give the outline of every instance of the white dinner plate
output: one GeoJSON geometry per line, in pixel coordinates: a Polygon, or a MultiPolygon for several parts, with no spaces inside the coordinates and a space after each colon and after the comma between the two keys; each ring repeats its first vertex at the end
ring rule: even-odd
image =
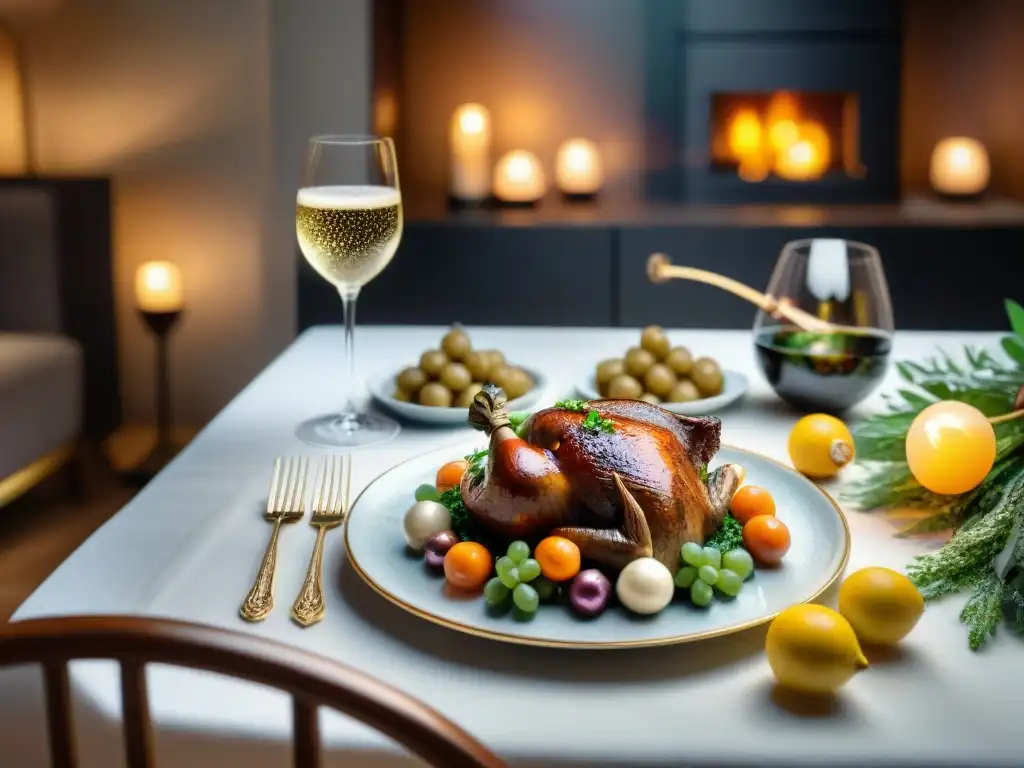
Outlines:
{"type": "Polygon", "coordinates": [[[433,482],[439,466],[485,445],[482,439],[460,446],[434,451],[399,464],[371,482],[352,505],[343,535],[350,565],[381,597],[420,617],[461,632],[507,642],[550,647],[593,648],[619,648],[673,644],[721,636],[765,623],[788,606],[817,599],[840,578],[848,560],[851,540],[845,519],[835,502],[819,487],[787,467],[768,458],[730,446],[723,446],[710,465],[737,463],[745,467],[748,481],[765,488],[774,496],[778,516],[790,529],[792,544],[780,568],[757,569],[734,600],[715,599],[708,609],[696,608],[681,596],[656,616],[638,617],[616,605],[594,620],[580,619],[565,604],[543,604],[527,622],[489,610],[481,594],[455,596],[446,592],[444,578],[429,572],[421,555],[408,551],[403,536],[403,515],[413,503],[416,486],[433,482]]]}
{"type": "MultiPolygon", "coordinates": [[[[465,426],[468,420],[468,409],[463,407],[452,407],[448,408],[432,407],[397,400],[392,396],[398,371],[374,376],[369,383],[369,391],[373,400],[386,409],[402,418],[410,421],[441,426],[465,426]]],[[[535,383],[534,388],[521,397],[507,403],[506,410],[510,412],[530,409],[542,396],[548,380],[538,371],[524,366],[517,366],[526,372],[535,383]]]]}
{"type": "MultiPolygon", "coordinates": [[[[662,403],[661,407],[680,415],[696,416],[708,414],[722,409],[732,404],[741,398],[747,392],[749,385],[747,377],[740,372],[726,369],[722,371],[723,377],[723,391],[718,395],[684,403],[662,403]]],[[[602,398],[597,389],[595,375],[592,369],[588,374],[580,379],[576,385],[577,392],[582,397],[589,400],[596,400],[602,398]]]]}

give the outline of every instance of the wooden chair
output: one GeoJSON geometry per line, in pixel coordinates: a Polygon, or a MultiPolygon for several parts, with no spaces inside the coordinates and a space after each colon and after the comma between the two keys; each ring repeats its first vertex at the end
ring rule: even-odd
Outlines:
{"type": "Polygon", "coordinates": [[[448,768],[502,768],[506,764],[457,726],[426,705],[385,684],[329,659],[259,637],[185,622],[126,616],[81,616],[16,622],[0,629],[0,666],[37,663],[43,667],[51,760],[54,768],[75,767],[68,662],[80,659],[111,659],[119,661],[127,764],[130,768],[148,768],[153,765],[151,730],[145,672],[146,663],[158,663],[203,670],[267,685],[291,694],[293,705],[293,751],[295,768],[317,768],[321,763],[321,742],[318,718],[319,705],[339,710],[385,734],[431,764],[448,768]]]}

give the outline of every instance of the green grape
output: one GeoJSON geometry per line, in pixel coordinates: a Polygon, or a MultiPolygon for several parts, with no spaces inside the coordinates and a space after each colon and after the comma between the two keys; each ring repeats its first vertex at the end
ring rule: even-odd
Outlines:
{"type": "Polygon", "coordinates": [[[709,565],[717,569],[721,567],[721,553],[719,550],[712,547],[704,547],[703,549],[705,560],[705,564],[709,565]]]}
{"type": "Polygon", "coordinates": [[[698,574],[700,579],[701,580],[710,586],[715,584],[719,576],[719,571],[711,565],[704,565],[699,568],[698,574]]]}
{"type": "Polygon", "coordinates": [[[513,600],[516,607],[527,613],[535,612],[538,608],[539,602],[539,596],[536,590],[531,586],[527,584],[520,584],[513,590],[513,600]]]}
{"type": "Polygon", "coordinates": [[[698,579],[693,584],[690,589],[690,596],[693,603],[698,606],[705,606],[709,604],[713,597],[713,592],[712,587],[702,580],[698,579]]]}
{"type": "Polygon", "coordinates": [[[718,578],[714,586],[727,596],[734,597],[738,595],[742,588],[743,582],[742,578],[732,570],[728,569],[721,569],[718,574],[718,578]]]}
{"type": "Polygon", "coordinates": [[[507,574],[512,569],[516,567],[514,562],[509,558],[505,556],[501,556],[495,563],[495,569],[496,573],[500,578],[503,574],[507,574]]]}
{"type": "Polygon", "coordinates": [[[500,605],[510,595],[510,590],[501,582],[499,578],[494,577],[487,582],[484,588],[484,596],[487,603],[491,605],[500,605]]]}
{"type": "Polygon", "coordinates": [[[685,563],[698,568],[705,564],[705,557],[704,550],[700,545],[693,542],[688,542],[681,547],[681,557],[685,563]]]}
{"type": "Polygon", "coordinates": [[[509,589],[515,589],[520,583],[520,578],[518,568],[514,566],[509,569],[505,570],[504,573],[498,575],[498,577],[503,585],[504,585],[509,589]]]}
{"type": "Polygon", "coordinates": [[[675,575],[675,585],[679,588],[686,589],[691,587],[698,577],[698,568],[691,566],[685,566],[675,575]]]}
{"type": "Polygon", "coordinates": [[[723,567],[733,571],[741,580],[745,580],[753,573],[754,567],[754,563],[752,557],[745,549],[738,548],[725,553],[722,562],[723,567]]]}
{"type": "Polygon", "coordinates": [[[417,502],[426,501],[440,501],[440,495],[435,487],[429,484],[422,484],[415,489],[415,499],[417,502]]]}
{"type": "Polygon", "coordinates": [[[512,560],[514,564],[518,565],[528,558],[530,554],[530,548],[526,542],[517,540],[509,544],[507,551],[507,556],[512,560]]]}
{"type": "Polygon", "coordinates": [[[529,582],[533,582],[541,573],[541,568],[539,564],[535,559],[527,558],[518,564],[518,569],[520,581],[524,583],[529,582]]]}
{"type": "Polygon", "coordinates": [[[556,593],[556,586],[552,581],[540,575],[531,582],[531,586],[536,590],[541,601],[546,601],[551,599],[556,593]]]}

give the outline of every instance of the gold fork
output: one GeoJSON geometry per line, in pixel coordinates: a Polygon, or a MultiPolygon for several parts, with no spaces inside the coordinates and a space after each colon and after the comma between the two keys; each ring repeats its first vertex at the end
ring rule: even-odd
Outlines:
{"type": "Polygon", "coordinates": [[[273,610],[278,538],[281,525],[299,520],[303,517],[308,458],[278,458],[275,462],[273,478],[264,517],[274,523],[272,534],[256,577],[254,584],[240,608],[241,617],[249,621],[261,621],[273,610]]]}
{"type": "Polygon", "coordinates": [[[315,484],[315,495],[311,525],[318,528],[317,537],[303,586],[292,608],[292,618],[303,627],[307,627],[321,620],[326,613],[322,584],[322,563],[324,539],[327,531],[343,523],[348,511],[351,485],[351,457],[347,454],[327,458],[320,469],[315,484]]]}

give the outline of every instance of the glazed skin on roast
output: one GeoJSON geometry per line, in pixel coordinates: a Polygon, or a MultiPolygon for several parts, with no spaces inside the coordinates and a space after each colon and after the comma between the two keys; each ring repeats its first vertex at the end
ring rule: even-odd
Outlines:
{"type": "Polygon", "coordinates": [[[464,503],[476,522],[504,538],[535,541],[547,535],[560,535],[577,543],[584,558],[618,569],[637,557],[653,556],[672,570],[678,567],[683,542],[701,542],[719,527],[738,481],[738,468],[729,464],[712,471],[706,483],[700,479],[700,467],[708,463],[720,446],[720,421],[712,417],[683,417],[642,401],[600,400],[584,403],[583,412],[556,407],[534,413],[516,435],[504,410],[505,396],[500,389],[489,384],[478,394],[470,408],[470,423],[491,436],[486,471],[477,477],[467,472],[461,486],[464,503]],[[585,428],[584,423],[590,410],[611,421],[613,432],[585,428]]]}

